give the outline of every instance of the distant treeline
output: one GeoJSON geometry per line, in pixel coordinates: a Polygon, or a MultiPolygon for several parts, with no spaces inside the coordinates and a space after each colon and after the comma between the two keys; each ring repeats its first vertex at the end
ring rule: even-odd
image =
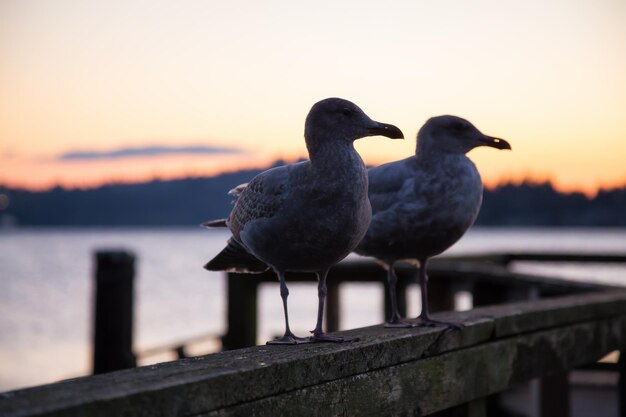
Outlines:
{"type": "MultiPolygon", "coordinates": [[[[8,197],[8,205],[0,213],[0,222],[5,225],[14,224],[21,226],[166,226],[197,225],[208,220],[225,217],[229,213],[231,197],[227,195],[228,190],[249,180],[262,170],[245,170],[213,177],[151,182],[139,184],[108,185],[89,190],[68,190],[61,188],[40,192],[12,189],[0,186],[0,193],[8,197]]],[[[505,185],[493,190],[485,190],[483,205],[477,224],[483,226],[613,226],[626,227],[626,188],[599,192],[593,200],[580,193],[562,194],[555,191],[549,183],[537,184],[524,183],[520,185],[505,185]]]]}
{"type": "Polygon", "coordinates": [[[626,187],[611,190],[601,191],[592,199],[587,198],[584,194],[579,193],[563,194],[558,192],[548,183],[538,184],[524,183],[520,185],[505,185],[492,190],[485,190],[482,208],[476,224],[484,226],[570,226],[593,227],[626,227],[626,187]]]}

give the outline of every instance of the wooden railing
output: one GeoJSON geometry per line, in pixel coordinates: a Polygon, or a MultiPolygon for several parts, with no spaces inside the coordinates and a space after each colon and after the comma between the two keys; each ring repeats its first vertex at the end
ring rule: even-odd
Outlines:
{"type": "MultiPolygon", "coordinates": [[[[612,254],[526,253],[495,253],[458,257],[445,257],[432,260],[430,268],[430,305],[432,311],[445,311],[454,309],[455,294],[460,291],[471,293],[473,306],[482,306],[515,301],[536,299],[540,297],[595,291],[610,290],[616,287],[587,282],[574,282],[565,280],[511,272],[507,267],[511,262],[524,261],[626,263],[626,254],[612,254]]],[[[96,301],[94,331],[94,369],[96,373],[127,368],[134,365],[136,356],[140,357],[170,351],[175,352],[179,358],[185,357],[186,345],[194,340],[187,340],[166,346],[154,347],[141,352],[132,349],[133,286],[134,257],[130,252],[118,251],[101,251],[96,254],[96,301]]],[[[255,345],[257,341],[257,306],[258,286],[264,283],[278,283],[275,274],[268,272],[260,275],[227,274],[227,333],[221,337],[222,347],[226,349],[236,349],[255,345]]],[[[379,283],[385,290],[381,293],[384,307],[383,315],[388,318],[390,309],[388,301],[386,275],[381,266],[369,259],[361,259],[354,261],[344,261],[333,268],[329,274],[326,319],[327,331],[339,331],[340,293],[342,284],[346,282],[379,283]]],[[[396,267],[398,273],[397,294],[401,315],[406,313],[406,289],[409,284],[416,282],[416,268],[401,264],[396,267]]],[[[289,281],[316,282],[314,274],[288,274],[289,281]]]]}
{"type": "Polygon", "coordinates": [[[439,318],[462,318],[466,327],[460,330],[436,328],[385,329],[381,325],[341,332],[361,339],[355,342],[340,344],[313,344],[294,346],[259,346],[75,379],[43,386],[0,394],[0,415],[4,417],[65,416],[330,416],[431,415],[449,410],[447,415],[468,416],[486,416],[489,396],[535,378],[561,374],[569,369],[594,362],[609,352],[626,349],[626,291],[614,290],[548,298],[532,301],[484,307],[461,313],[438,313],[439,318]]]}
{"type": "MultiPolygon", "coordinates": [[[[429,269],[429,295],[431,311],[453,311],[456,292],[465,291],[472,295],[473,306],[483,306],[560,295],[617,289],[617,287],[591,282],[576,282],[569,280],[512,272],[507,266],[515,260],[556,261],[597,262],[602,261],[626,263],[626,255],[622,255],[518,254],[490,254],[452,258],[446,257],[432,260],[429,269]]],[[[257,344],[257,296],[259,285],[266,283],[277,283],[276,275],[269,271],[262,274],[227,274],[227,331],[222,340],[225,349],[235,349],[257,344]]],[[[381,266],[370,259],[362,259],[342,262],[331,269],[328,278],[328,295],[326,301],[326,325],[328,331],[339,331],[340,313],[340,296],[342,284],[351,282],[368,283],[379,283],[385,290],[381,292],[384,308],[384,317],[389,317],[390,307],[388,303],[386,273],[381,266]]],[[[398,279],[397,283],[398,307],[403,316],[406,312],[407,285],[416,283],[417,270],[414,266],[399,264],[396,268],[398,279]]],[[[288,282],[316,282],[315,274],[287,274],[288,282]]]]}

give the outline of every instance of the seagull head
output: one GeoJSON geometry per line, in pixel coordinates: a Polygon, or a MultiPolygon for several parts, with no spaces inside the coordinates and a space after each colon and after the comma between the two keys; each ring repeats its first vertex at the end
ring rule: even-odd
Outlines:
{"type": "Polygon", "coordinates": [[[506,149],[511,150],[511,146],[506,140],[486,135],[481,132],[470,122],[462,118],[456,116],[444,115],[430,118],[418,132],[417,141],[417,150],[437,150],[449,153],[460,153],[465,154],[476,147],[483,146],[487,146],[503,150],[506,149]]]}
{"type": "Polygon", "coordinates": [[[330,141],[335,140],[350,141],[369,136],[385,136],[392,139],[404,139],[403,133],[396,126],[375,121],[369,117],[356,105],[348,100],[337,98],[328,98],[315,103],[306,118],[305,129],[305,140],[310,141],[330,141]]]}

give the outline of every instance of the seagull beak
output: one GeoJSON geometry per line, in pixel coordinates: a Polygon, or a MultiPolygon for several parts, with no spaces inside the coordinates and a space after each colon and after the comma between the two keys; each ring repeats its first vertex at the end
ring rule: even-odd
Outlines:
{"type": "Polygon", "coordinates": [[[404,139],[404,136],[400,129],[394,125],[376,122],[373,123],[375,124],[367,128],[369,136],[378,136],[378,135],[387,137],[393,139],[404,139]]]}
{"type": "Polygon", "coordinates": [[[480,146],[487,146],[503,150],[507,149],[510,150],[512,149],[510,144],[506,140],[494,137],[491,137],[486,135],[482,135],[479,139],[480,146]]]}

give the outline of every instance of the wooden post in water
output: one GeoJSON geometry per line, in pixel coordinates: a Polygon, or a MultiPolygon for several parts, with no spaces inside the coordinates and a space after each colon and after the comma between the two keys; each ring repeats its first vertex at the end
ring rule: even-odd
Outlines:
{"type": "Polygon", "coordinates": [[[619,354],[619,358],[617,362],[617,369],[619,373],[619,381],[617,386],[617,390],[619,405],[619,417],[626,417],[626,350],[620,350],[619,354]]]}
{"type": "Polygon", "coordinates": [[[227,273],[227,319],[228,327],[227,332],[222,338],[223,349],[226,350],[238,349],[256,345],[257,327],[257,283],[249,278],[251,277],[247,274],[227,273]]]}
{"type": "Polygon", "coordinates": [[[94,335],[93,373],[97,374],[136,366],[136,359],[132,351],[133,321],[133,303],[134,265],[135,257],[132,253],[125,251],[102,250],[95,253],[96,265],[96,281],[94,335]]]}
{"type": "Polygon", "coordinates": [[[541,417],[565,417],[570,416],[570,389],[568,376],[569,372],[565,371],[555,373],[541,378],[540,390],[539,397],[540,395],[539,407],[541,417]]]}
{"type": "Polygon", "coordinates": [[[480,398],[472,401],[437,412],[431,415],[431,417],[487,417],[487,403],[486,398],[480,398]]]}

